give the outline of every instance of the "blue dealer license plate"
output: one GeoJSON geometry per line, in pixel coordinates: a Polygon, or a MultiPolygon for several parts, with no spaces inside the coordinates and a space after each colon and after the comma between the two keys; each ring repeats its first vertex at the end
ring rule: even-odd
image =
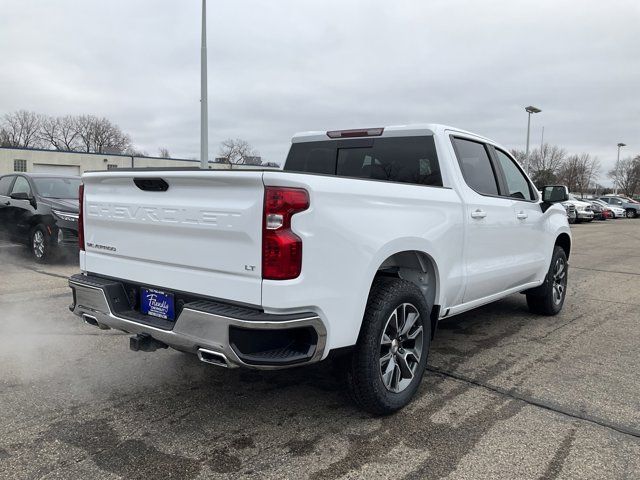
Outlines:
{"type": "Polygon", "coordinates": [[[173,294],[148,288],[140,288],[140,312],[149,315],[164,319],[171,320],[175,320],[174,296],[173,294]]]}

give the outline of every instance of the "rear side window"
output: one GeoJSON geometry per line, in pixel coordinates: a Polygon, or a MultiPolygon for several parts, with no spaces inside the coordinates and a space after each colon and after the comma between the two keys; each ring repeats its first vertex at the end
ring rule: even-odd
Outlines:
{"type": "Polygon", "coordinates": [[[9,194],[9,188],[14,177],[15,176],[5,176],[1,178],[0,179],[0,195],[4,196],[8,196],[9,194]]]}
{"type": "Polygon", "coordinates": [[[497,149],[496,148],[495,152],[504,174],[508,190],[508,195],[513,198],[529,200],[534,200],[533,193],[527,180],[513,160],[503,152],[497,149]]]}
{"type": "Polygon", "coordinates": [[[495,174],[485,144],[460,138],[454,138],[453,141],[458,159],[465,181],[472,189],[481,194],[494,195],[498,195],[498,188],[495,174]]]}
{"type": "Polygon", "coordinates": [[[328,174],[346,177],[371,179],[434,186],[442,186],[442,178],[432,135],[404,137],[343,140],[299,143],[293,144],[284,168],[285,171],[328,174]]]}

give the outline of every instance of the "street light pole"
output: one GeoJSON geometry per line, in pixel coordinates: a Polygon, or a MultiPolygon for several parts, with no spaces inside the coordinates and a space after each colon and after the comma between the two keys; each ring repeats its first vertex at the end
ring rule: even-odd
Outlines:
{"type": "Polygon", "coordinates": [[[526,170],[529,174],[529,155],[530,133],[530,129],[531,113],[538,113],[542,111],[536,107],[532,106],[529,106],[524,109],[528,114],[527,132],[525,157],[526,161],[526,170]]]}
{"type": "Polygon", "coordinates": [[[525,110],[528,114],[527,136],[526,145],[526,156],[528,157],[529,152],[530,136],[530,126],[531,114],[534,113],[539,113],[542,111],[541,110],[537,108],[532,106],[529,106],[525,108],[525,110]]]}
{"type": "Polygon", "coordinates": [[[619,171],[620,165],[619,167],[620,159],[620,151],[621,147],[623,147],[627,145],[621,142],[617,144],[617,153],[616,170],[615,168],[616,173],[615,184],[616,182],[615,194],[617,195],[618,193],[619,181],[618,177],[620,173],[619,171]]]}
{"type": "Polygon", "coordinates": [[[201,124],[200,167],[204,169],[208,169],[208,110],[207,99],[208,95],[207,90],[207,53],[206,30],[206,0],[202,0],[202,22],[201,45],[201,124]]]}

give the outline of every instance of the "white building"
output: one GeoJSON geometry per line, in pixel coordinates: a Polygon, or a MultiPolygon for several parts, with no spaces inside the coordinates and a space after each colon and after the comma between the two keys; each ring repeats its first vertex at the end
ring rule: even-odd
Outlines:
{"type": "MultiPolygon", "coordinates": [[[[0,147],[0,175],[16,172],[49,173],[71,175],[80,175],[86,171],[95,170],[103,170],[119,168],[163,167],[199,167],[200,163],[198,160],[177,159],[173,158],[143,157],[118,154],[103,154],[76,152],[66,152],[51,150],[0,147]]],[[[229,165],[210,163],[210,169],[228,169],[229,165]]]]}

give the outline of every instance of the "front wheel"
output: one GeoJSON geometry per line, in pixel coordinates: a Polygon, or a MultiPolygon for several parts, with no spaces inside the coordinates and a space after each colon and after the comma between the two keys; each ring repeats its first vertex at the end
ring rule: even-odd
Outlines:
{"type": "Polygon", "coordinates": [[[43,225],[37,225],[31,230],[29,247],[32,255],[35,260],[39,262],[45,262],[49,257],[51,248],[50,239],[43,225]]]}
{"type": "Polygon", "coordinates": [[[555,246],[549,270],[542,285],[530,291],[526,295],[527,302],[530,312],[550,316],[558,314],[561,310],[565,299],[568,276],[568,264],[565,250],[558,246],[555,246]]]}
{"type": "Polygon", "coordinates": [[[345,364],[347,385],[355,402],[366,411],[378,415],[389,414],[402,408],[408,404],[417,390],[425,372],[431,337],[431,323],[429,317],[429,309],[424,296],[417,286],[407,281],[395,278],[379,277],[374,281],[369,297],[357,345],[345,364]]]}

